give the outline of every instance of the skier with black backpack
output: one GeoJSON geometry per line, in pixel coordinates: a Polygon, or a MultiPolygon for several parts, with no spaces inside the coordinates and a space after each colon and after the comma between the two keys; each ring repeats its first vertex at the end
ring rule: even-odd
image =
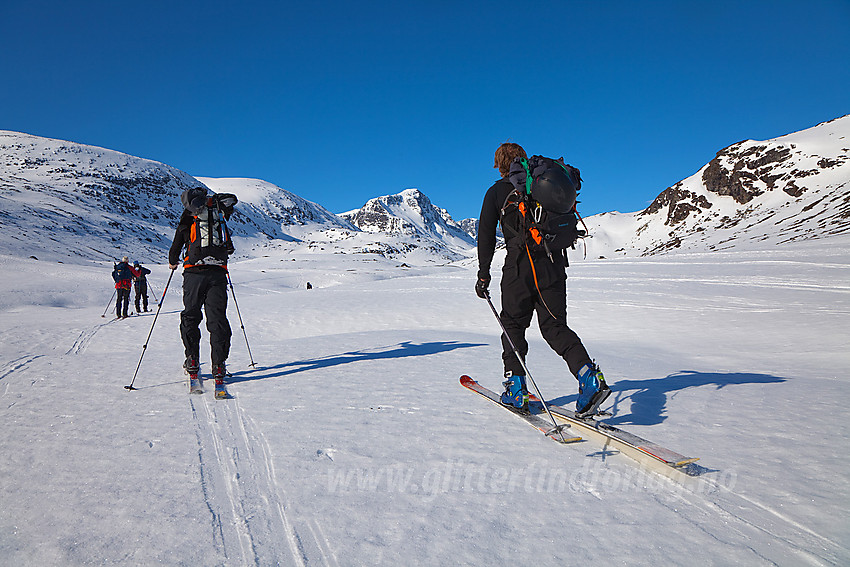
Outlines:
{"type": "Polygon", "coordinates": [[[125,255],[120,262],[114,265],[112,275],[117,293],[116,304],[116,319],[128,318],[129,300],[133,278],[138,275],[135,269],[129,265],[129,258],[125,255]]]}
{"type": "Polygon", "coordinates": [[[229,354],[232,331],[226,315],[228,275],[227,270],[227,259],[234,251],[231,234],[226,224],[238,199],[232,194],[207,195],[205,186],[186,190],[180,197],[185,210],[180,218],[169,254],[169,267],[173,270],[177,269],[183,249],[183,293],[184,309],[181,313],[180,332],[185,351],[185,360],[183,366],[190,378],[190,393],[202,393],[198,376],[200,365],[200,324],[205,313],[207,328],[210,334],[211,358],[216,398],[228,398],[225,386],[226,360],[229,354]]]}
{"type": "Polygon", "coordinates": [[[525,409],[528,405],[528,392],[523,364],[528,351],[525,333],[536,311],[541,333],[551,348],[563,358],[580,385],[575,411],[581,416],[593,415],[611,392],[602,373],[587,352],[578,335],[566,323],[566,248],[571,248],[585,233],[577,228],[576,199],[581,180],[578,170],[557,160],[536,156],[528,158],[523,148],[516,143],[504,143],[496,150],[494,166],[503,177],[489,188],[485,196],[479,221],[478,246],[479,268],[475,291],[480,298],[489,298],[490,269],[495,250],[497,225],[501,223],[507,251],[500,284],[502,309],[499,318],[507,336],[502,336],[505,392],[501,396],[502,403],[525,409]]]}

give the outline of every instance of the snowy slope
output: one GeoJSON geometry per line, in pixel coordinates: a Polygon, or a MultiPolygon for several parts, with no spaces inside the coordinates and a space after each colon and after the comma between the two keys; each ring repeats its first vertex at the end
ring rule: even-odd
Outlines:
{"type": "MultiPolygon", "coordinates": [[[[333,253],[293,242],[259,257],[232,263],[231,272],[254,361],[250,361],[232,304],[231,401],[186,395],[179,338],[180,274],[171,282],[132,392],[127,391],[154,318],[148,315],[116,321],[100,318],[112,292],[108,269],[0,256],[0,562],[5,565],[165,564],[170,565],[566,565],[850,565],[848,456],[842,445],[850,433],[848,399],[850,278],[846,235],[758,250],[582,262],[569,270],[570,321],[615,388],[608,406],[615,425],[700,459],[704,472],[692,486],[673,485],[594,441],[561,447],[516,418],[457,385],[458,375],[468,373],[495,390],[502,380],[498,327],[489,310],[472,292],[475,267],[437,266],[408,269],[381,257],[333,253]],[[305,290],[303,282],[330,279],[334,283],[305,290]]],[[[545,396],[567,405],[575,401],[576,384],[534,328],[529,333],[529,364],[545,396]]],[[[161,293],[170,272],[155,264],[150,282],[161,293]]],[[[209,375],[207,332],[203,328],[202,373],[209,375]]]]}
{"type": "Polygon", "coordinates": [[[77,262],[110,260],[128,253],[138,257],[156,257],[171,241],[176,220],[182,210],[179,197],[184,189],[198,185],[197,181],[187,174],[163,164],[100,148],[0,130],[0,251],[47,259],[77,262]]]}
{"type": "Polygon", "coordinates": [[[820,238],[850,232],[850,114],[800,132],[765,141],[743,141],[721,150],[714,159],[693,175],[663,191],[646,210],[634,213],[604,213],[586,219],[592,237],[586,240],[589,258],[618,256],[655,255],[678,249],[691,251],[728,249],[734,247],[750,248],[754,245],[780,245],[788,242],[820,238]]]}
{"type": "Polygon", "coordinates": [[[290,240],[294,237],[300,237],[310,230],[333,229],[356,231],[355,227],[318,205],[268,182],[256,179],[196,177],[215,193],[234,193],[239,198],[238,215],[247,219],[245,222],[256,223],[260,220],[271,221],[262,226],[257,224],[257,230],[269,236],[290,240]]]}

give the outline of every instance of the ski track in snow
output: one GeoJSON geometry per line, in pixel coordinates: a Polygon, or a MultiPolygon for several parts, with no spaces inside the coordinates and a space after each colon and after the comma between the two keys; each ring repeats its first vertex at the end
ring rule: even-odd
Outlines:
{"type": "Polygon", "coordinates": [[[22,369],[37,359],[42,357],[44,355],[36,355],[32,356],[23,356],[13,360],[5,364],[0,369],[0,380],[2,380],[14,372],[22,369]]]}
{"type": "Polygon", "coordinates": [[[839,565],[842,557],[847,555],[850,550],[839,543],[819,534],[777,510],[743,494],[722,482],[717,482],[712,476],[709,470],[699,479],[703,484],[699,491],[679,490],[675,483],[670,486],[675,488],[654,498],[658,503],[669,508],[680,518],[720,542],[739,546],[739,542],[729,542],[719,538],[710,528],[703,526],[703,521],[690,515],[687,510],[671,504],[670,498],[690,507],[703,509],[706,518],[721,517],[730,528],[734,528],[744,539],[759,540],[746,532],[759,532],[785,544],[787,548],[776,546],[765,548],[760,545],[747,546],[749,550],[762,561],[772,564],[782,565],[781,557],[787,558],[789,550],[797,554],[795,558],[810,565],[839,565]],[[766,521],[760,511],[768,513],[778,521],[772,524],[766,521]],[[776,555],[765,555],[770,551],[776,555]]]}
{"type": "Polygon", "coordinates": [[[82,330],[80,334],[71,347],[64,353],[67,355],[76,354],[80,354],[84,352],[90,342],[101,327],[103,325],[99,325],[82,330]]]}
{"type": "Polygon", "coordinates": [[[239,405],[235,398],[225,401],[210,400],[205,396],[191,396],[189,400],[197,437],[201,479],[206,504],[211,514],[212,537],[214,544],[227,561],[245,565],[292,565],[305,566],[315,562],[331,566],[338,565],[336,557],[318,521],[296,518],[276,477],[270,447],[260,429],[239,405]]]}
{"type": "MultiPolygon", "coordinates": [[[[4,378],[14,373],[22,370],[29,366],[34,361],[44,356],[42,355],[34,355],[30,356],[23,356],[15,359],[3,365],[0,369],[0,381],[4,381],[4,378]]],[[[3,392],[0,397],[6,397],[9,393],[11,384],[7,379],[4,384],[3,392]]],[[[13,401],[6,406],[6,409],[10,409],[18,403],[17,401],[13,401]]],[[[32,386],[36,381],[31,381],[32,386]]]]}

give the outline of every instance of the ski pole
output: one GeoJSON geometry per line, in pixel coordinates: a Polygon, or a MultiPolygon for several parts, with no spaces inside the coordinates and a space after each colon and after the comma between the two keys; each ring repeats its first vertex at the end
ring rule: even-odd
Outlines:
{"type": "Polygon", "coordinates": [[[245,328],[242,320],[241,315],[236,298],[234,288],[228,270],[227,275],[228,281],[233,298],[242,331],[246,341],[246,345],[251,363],[249,366],[253,367],[257,364],[253,360],[245,328]]]}
{"type": "Polygon", "coordinates": [[[117,288],[115,288],[111,297],[102,315],[100,317],[105,318],[106,313],[109,309],[112,303],[113,298],[114,298],[117,291],[117,288]]]}
{"type": "Polygon", "coordinates": [[[164,298],[174,273],[176,271],[176,267],[172,269],[162,295],[162,301],[160,301],[159,305],[146,340],[142,348],[142,353],[130,385],[124,386],[125,389],[130,390],[137,390],[133,386],[143,359],[149,341],[163,303],[164,303],[164,298]]]}
{"type": "Polygon", "coordinates": [[[566,443],[562,430],[564,426],[557,423],[534,380],[518,350],[511,339],[492,302],[488,291],[485,295],[486,300],[498,322],[508,343],[519,361],[529,381],[532,385],[538,398],[553,424],[554,429],[546,434],[548,435],[557,432],[560,436],[562,442],[566,443]]]}
{"type": "Polygon", "coordinates": [[[151,292],[151,294],[156,302],[159,303],[159,301],[157,298],[154,290],[153,287],[150,282],[147,282],[148,286],[148,288],[151,292]]]}

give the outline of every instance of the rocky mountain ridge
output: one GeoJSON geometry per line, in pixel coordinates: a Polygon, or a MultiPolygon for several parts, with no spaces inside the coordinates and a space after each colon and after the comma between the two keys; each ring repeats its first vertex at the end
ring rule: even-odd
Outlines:
{"type": "Polygon", "coordinates": [[[694,175],[677,183],[660,193],[645,210],[634,213],[604,213],[586,219],[591,235],[586,241],[590,257],[621,255],[654,255],[676,250],[720,250],[735,246],[778,245],[786,242],[825,237],[850,232],[850,114],[799,132],[765,141],[745,140],[724,148],[694,175]]]}

